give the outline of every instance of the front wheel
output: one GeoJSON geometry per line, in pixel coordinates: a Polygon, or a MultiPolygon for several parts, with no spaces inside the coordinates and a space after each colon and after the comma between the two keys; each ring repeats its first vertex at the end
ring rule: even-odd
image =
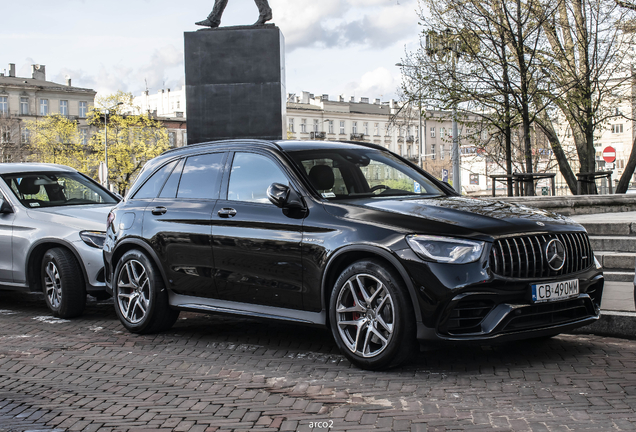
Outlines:
{"type": "Polygon", "coordinates": [[[121,322],[130,332],[144,334],[160,332],[168,329],[174,324],[178,317],[179,311],[171,309],[168,303],[168,293],[162,278],[157,268],[147,255],[137,250],[132,250],[125,253],[120,259],[117,264],[114,275],[113,297],[116,312],[121,322]]]}
{"type": "Polygon", "coordinates": [[[332,334],[339,348],[351,362],[364,369],[376,370],[398,366],[413,357],[416,353],[415,318],[409,295],[400,278],[395,271],[380,261],[374,260],[365,260],[356,262],[344,270],[336,282],[331,296],[329,314],[332,334]]]}
{"type": "Polygon", "coordinates": [[[44,254],[41,265],[41,269],[42,285],[46,302],[48,307],[55,316],[66,319],[78,317],[83,314],[86,303],[86,290],[82,270],[78,262],[73,253],[66,249],[57,247],[50,249],[44,254]]]}

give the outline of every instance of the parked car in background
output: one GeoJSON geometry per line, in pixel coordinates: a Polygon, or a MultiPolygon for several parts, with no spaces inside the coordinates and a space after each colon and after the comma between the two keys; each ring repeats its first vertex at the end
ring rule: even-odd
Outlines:
{"type": "Polygon", "coordinates": [[[110,209],[119,202],[119,198],[88,177],[67,166],[48,164],[0,164],[0,280],[0,289],[43,292],[47,305],[54,315],[63,318],[77,317],[84,312],[87,293],[99,298],[108,296],[105,290],[102,249],[105,236],[104,225],[110,209]]]}
{"type": "Polygon", "coordinates": [[[382,147],[369,144],[248,140],[208,143],[168,151],[147,164],[126,198],[109,215],[104,251],[107,286],[113,291],[116,313],[129,332],[148,333],[170,329],[181,310],[233,314],[329,327],[339,348],[355,365],[370,369],[392,367],[412,358],[420,341],[484,342],[546,337],[598,320],[604,280],[583,226],[556,214],[501,202],[461,198],[448,186],[382,147]]]}

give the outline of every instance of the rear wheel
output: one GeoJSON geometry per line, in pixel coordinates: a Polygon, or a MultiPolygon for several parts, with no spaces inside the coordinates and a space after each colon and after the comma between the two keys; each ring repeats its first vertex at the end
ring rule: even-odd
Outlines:
{"type": "Polygon", "coordinates": [[[45,253],[42,260],[41,267],[42,286],[47,305],[54,315],[61,318],[73,318],[81,315],[84,311],[86,303],[86,289],[81,268],[73,253],[66,249],[62,248],[52,248],[45,253]]]}
{"type": "Polygon", "coordinates": [[[354,263],[346,269],[337,280],[331,295],[329,314],[332,333],[340,349],[353,363],[362,368],[374,370],[395,367],[410,359],[415,355],[417,346],[415,336],[415,318],[409,295],[400,278],[393,270],[380,261],[374,260],[365,260],[354,263]]]}
{"type": "Polygon", "coordinates": [[[157,268],[147,255],[137,250],[130,250],[123,255],[116,266],[114,277],[113,295],[116,312],[123,325],[131,332],[145,334],[163,331],[170,328],[178,318],[179,312],[170,308],[168,301],[168,293],[162,278],[157,268]]]}

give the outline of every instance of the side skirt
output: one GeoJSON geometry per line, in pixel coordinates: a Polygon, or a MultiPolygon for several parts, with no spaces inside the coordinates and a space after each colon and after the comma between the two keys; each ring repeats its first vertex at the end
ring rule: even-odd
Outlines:
{"type": "Polygon", "coordinates": [[[177,309],[198,312],[216,313],[227,314],[282,321],[289,321],[298,323],[315,325],[320,326],[326,326],[326,314],[324,311],[320,312],[311,312],[299,310],[237,302],[181,295],[171,292],[169,294],[169,302],[170,306],[177,309]]]}

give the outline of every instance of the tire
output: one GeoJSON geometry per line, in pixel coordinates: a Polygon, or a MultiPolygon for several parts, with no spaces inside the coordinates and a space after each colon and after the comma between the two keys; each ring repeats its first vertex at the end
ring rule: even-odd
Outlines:
{"type": "Polygon", "coordinates": [[[359,367],[370,370],[380,370],[398,366],[413,358],[417,352],[416,331],[416,322],[410,297],[401,278],[396,272],[381,261],[370,259],[356,262],[344,270],[336,282],[331,294],[329,308],[329,317],[332,334],[340,350],[350,361],[359,367]]]}
{"type": "Polygon", "coordinates": [[[66,249],[62,248],[51,248],[44,254],[41,265],[41,281],[46,303],[54,316],[65,319],[74,318],[83,314],[86,304],[86,288],[81,267],[73,253],[66,249]]]}
{"type": "Polygon", "coordinates": [[[145,334],[155,333],[167,330],[175,323],[179,315],[179,311],[170,308],[168,300],[168,293],[161,275],[153,261],[144,253],[138,250],[130,250],[123,255],[118,262],[115,270],[113,284],[113,299],[117,315],[124,327],[132,333],[145,334]]]}

